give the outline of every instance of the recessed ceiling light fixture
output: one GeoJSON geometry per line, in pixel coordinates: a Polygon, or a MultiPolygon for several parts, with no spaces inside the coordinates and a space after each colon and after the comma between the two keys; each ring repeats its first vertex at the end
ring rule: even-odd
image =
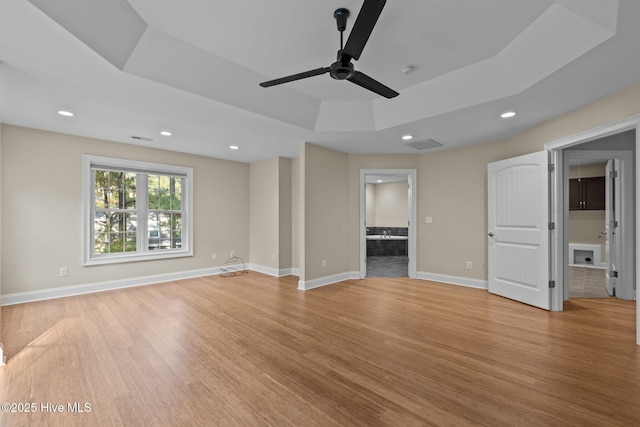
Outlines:
{"type": "Polygon", "coordinates": [[[58,110],[57,113],[62,116],[69,117],[73,117],[74,115],[74,113],[69,111],[63,110],[58,110]]]}
{"type": "Polygon", "coordinates": [[[409,140],[413,139],[413,136],[411,135],[404,135],[403,137],[402,135],[402,140],[408,141],[409,140]]]}
{"type": "Polygon", "coordinates": [[[517,113],[516,111],[508,111],[501,114],[500,117],[505,119],[508,118],[516,117],[517,113]]]}
{"type": "Polygon", "coordinates": [[[167,131],[161,131],[160,134],[164,136],[171,136],[172,134],[171,132],[167,131]]]}
{"type": "Polygon", "coordinates": [[[238,150],[239,148],[239,146],[235,145],[231,145],[228,147],[232,150],[238,150]]]}
{"type": "Polygon", "coordinates": [[[382,183],[382,181],[383,180],[379,179],[378,178],[377,183],[382,183]]]}

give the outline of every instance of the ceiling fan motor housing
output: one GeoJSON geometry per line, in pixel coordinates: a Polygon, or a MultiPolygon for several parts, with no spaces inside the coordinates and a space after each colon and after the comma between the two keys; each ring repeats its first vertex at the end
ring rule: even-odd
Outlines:
{"type": "Polygon", "coordinates": [[[354,73],[354,65],[350,62],[344,63],[339,60],[330,65],[330,76],[337,80],[345,80],[351,77],[354,73]]]}

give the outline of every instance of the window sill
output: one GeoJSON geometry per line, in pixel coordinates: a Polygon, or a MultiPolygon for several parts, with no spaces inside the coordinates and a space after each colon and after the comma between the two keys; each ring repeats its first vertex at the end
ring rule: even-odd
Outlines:
{"type": "Polygon", "coordinates": [[[115,255],[98,257],[87,260],[83,263],[83,266],[89,266],[132,262],[161,260],[174,258],[189,257],[193,256],[193,251],[180,250],[178,251],[174,251],[159,253],[130,254],[126,255],[115,255]]]}

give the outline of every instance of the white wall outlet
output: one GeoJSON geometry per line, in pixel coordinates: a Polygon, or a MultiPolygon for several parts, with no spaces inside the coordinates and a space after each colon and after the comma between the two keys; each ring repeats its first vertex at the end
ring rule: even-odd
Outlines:
{"type": "Polygon", "coordinates": [[[234,257],[235,256],[235,252],[233,251],[230,252],[230,257],[234,257]]]}
{"type": "Polygon", "coordinates": [[[68,275],[68,268],[66,267],[60,267],[59,272],[59,276],[62,277],[67,277],[68,275]]]}
{"type": "Polygon", "coordinates": [[[322,260],[322,268],[326,268],[326,260],[322,260]]]}
{"type": "Polygon", "coordinates": [[[473,268],[472,265],[472,261],[467,261],[466,263],[466,267],[467,269],[471,269],[473,268]]]}
{"type": "Polygon", "coordinates": [[[433,217],[429,216],[426,216],[425,219],[425,223],[429,224],[433,223],[433,217]]]}
{"type": "Polygon", "coordinates": [[[275,261],[276,259],[276,254],[274,253],[272,253],[272,260],[275,261]]]}
{"type": "Polygon", "coordinates": [[[217,255],[218,254],[214,253],[212,255],[212,260],[216,261],[215,260],[217,259],[217,255]]]}

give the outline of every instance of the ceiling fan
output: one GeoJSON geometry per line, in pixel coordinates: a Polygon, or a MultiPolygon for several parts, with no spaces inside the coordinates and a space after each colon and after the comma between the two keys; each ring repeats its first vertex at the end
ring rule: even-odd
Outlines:
{"type": "Polygon", "coordinates": [[[337,24],[337,28],[340,33],[340,49],[337,54],[337,60],[331,66],[316,69],[260,83],[261,87],[269,87],[327,73],[336,80],[347,80],[386,98],[392,98],[400,94],[399,93],[361,72],[355,70],[351,60],[358,60],[372,32],[387,0],[365,0],[351,31],[347,43],[343,46],[343,34],[350,13],[348,9],[342,8],[337,9],[334,14],[337,24]]]}

